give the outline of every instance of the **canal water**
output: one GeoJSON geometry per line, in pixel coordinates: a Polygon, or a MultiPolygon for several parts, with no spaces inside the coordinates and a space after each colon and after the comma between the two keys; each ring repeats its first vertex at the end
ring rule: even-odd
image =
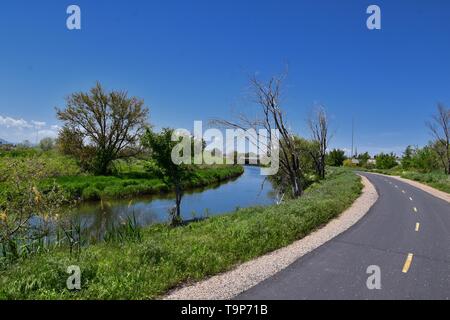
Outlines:
{"type": "MultiPolygon", "coordinates": [[[[236,179],[203,189],[196,189],[185,193],[182,200],[181,209],[183,220],[196,219],[233,212],[238,208],[242,208],[261,205],[270,205],[275,203],[275,197],[272,186],[269,181],[264,181],[265,177],[260,175],[260,167],[246,166],[243,174],[236,179]]],[[[128,217],[134,217],[139,225],[142,226],[169,221],[169,211],[175,204],[175,194],[165,194],[136,198],[132,200],[114,200],[98,202],[89,202],[80,204],[75,210],[74,214],[80,221],[84,229],[88,229],[92,234],[101,234],[112,225],[116,225],[126,221],[128,217]]]]}

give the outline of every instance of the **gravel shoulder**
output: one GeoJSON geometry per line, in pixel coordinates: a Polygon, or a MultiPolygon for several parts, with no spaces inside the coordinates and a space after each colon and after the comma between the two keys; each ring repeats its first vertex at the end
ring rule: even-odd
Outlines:
{"type": "Polygon", "coordinates": [[[290,245],[258,258],[240,265],[234,269],[189,286],[178,288],[162,298],[166,300],[220,300],[230,299],[254,286],[264,280],[284,269],[292,263],[306,254],[314,250],[348,229],[361,219],[369,210],[378,199],[377,191],[367,178],[361,176],[362,182],[364,186],[361,196],[354,202],[352,206],[345,211],[338,217],[323,227],[290,245]]]}

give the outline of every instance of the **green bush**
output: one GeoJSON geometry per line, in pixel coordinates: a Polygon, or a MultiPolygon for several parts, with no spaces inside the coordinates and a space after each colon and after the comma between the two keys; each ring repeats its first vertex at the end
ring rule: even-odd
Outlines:
{"type": "Polygon", "coordinates": [[[355,168],[359,166],[351,161],[353,160],[351,159],[346,159],[345,161],[344,159],[343,166],[351,168],[355,168]]]}
{"type": "Polygon", "coordinates": [[[343,150],[338,149],[334,149],[328,153],[326,159],[326,161],[327,165],[336,167],[343,166],[344,162],[347,158],[345,155],[345,151],[343,150]]]}
{"type": "Polygon", "coordinates": [[[398,165],[396,156],[392,153],[388,154],[384,153],[381,153],[375,156],[376,162],[376,168],[379,169],[391,169],[398,165]]]}
{"type": "Polygon", "coordinates": [[[96,188],[92,186],[88,186],[87,188],[83,189],[82,194],[81,193],[82,200],[88,201],[95,200],[100,200],[101,198],[100,191],[96,188]]]}

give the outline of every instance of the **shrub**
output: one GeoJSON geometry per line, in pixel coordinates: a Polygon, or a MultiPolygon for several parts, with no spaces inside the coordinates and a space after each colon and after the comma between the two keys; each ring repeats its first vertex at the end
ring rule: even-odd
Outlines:
{"type": "Polygon", "coordinates": [[[354,163],[353,164],[352,159],[347,159],[343,161],[343,165],[346,167],[356,168],[357,166],[358,165],[354,163]]]}
{"type": "Polygon", "coordinates": [[[384,153],[381,153],[376,156],[375,157],[376,161],[376,165],[377,169],[390,169],[398,165],[396,156],[392,153],[388,154],[384,153]]]}
{"type": "Polygon", "coordinates": [[[334,149],[331,151],[330,151],[326,158],[326,161],[328,165],[333,166],[342,166],[347,158],[345,155],[345,151],[344,150],[334,149]]]}
{"type": "Polygon", "coordinates": [[[83,189],[82,194],[81,196],[83,200],[87,201],[92,200],[100,200],[101,198],[100,191],[96,188],[92,186],[86,187],[88,188],[83,189]]]}

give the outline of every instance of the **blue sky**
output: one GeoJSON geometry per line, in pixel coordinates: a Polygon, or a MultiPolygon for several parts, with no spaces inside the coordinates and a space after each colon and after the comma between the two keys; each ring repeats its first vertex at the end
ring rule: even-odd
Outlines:
{"type": "Polygon", "coordinates": [[[450,2],[445,0],[347,1],[326,0],[306,1],[219,0],[165,1],[114,0],[32,1],[15,0],[2,3],[0,14],[0,138],[15,142],[27,139],[31,140],[55,133],[58,123],[55,117],[54,106],[64,106],[64,97],[72,92],[89,89],[98,80],[109,89],[123,89],[144,99],[150,108],[150,122],[158,128],[166,126],[191,129],[195,120],[208,120],[213,117],[228,117],[231,110],[241,110],[251,104],[248,97],[247,79],[249,74],[257,73],[263,78],[282,71],[286,63],[290,66],[283,102],[293,130],[308,137],[305,121],[314,104],[323,104],[327,108],[335,132],[332,146],[350,149],[351,142],[351,118],[355,118],[357,151],[393,151],[399,153],[409,144],[424,145],[430,137],[423,123],[433,114],[437,101],[450,105],[450,2]],[[82,12],[82,31],[69,31],[66,27],[66,8],[71,4],[80,5],[82,12]],[[382,12],[382,30],[369,31],[366,27],[366,8],[371,4],[379,5],[382,12]]]}

